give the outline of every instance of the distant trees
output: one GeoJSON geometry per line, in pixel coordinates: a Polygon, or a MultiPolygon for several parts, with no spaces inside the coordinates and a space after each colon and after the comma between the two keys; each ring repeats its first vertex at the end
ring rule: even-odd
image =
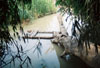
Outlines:
{"type": "Polygon", "coordinates": [[[55,9],[55,5],[53,4],[53,0],[31,0],[31,5],[29,4],[25,4],[23,8],[23,4],[25,3],[21,2],[18,4],[20,18],[25,20],[26,19],[34,19],[39,18],[48,14],[54,13],[56,10],[55,9]],[[24,12],[23,10],[24,7],[24,12]],[[24,14],[24,15],[23,16],[23,14],[24,14]]]}
{"type": "Polygon", "coordinates": [[[79,30],[80,34],[79,42],[79,46],[82,45],[84,45],[85,42],[85,46],[88,48],[90,48],[90,42],[94,43],[95,49],[96,47],[96,51],[98,54],[98,45],[100,45],[100,5],[99,7],[100,3],[100,0],[57,0],[56,3],[56,5],[60,5],[61,6],[60,10],[65,13],[68,13],[70,17],[71,16],[74,15],[75,24],[74,28],[75,26],[73,34],[75,37],[76,31],[75,29],[77,28],[79,30]],[[81,23],[83,25],[78,25],[81,23]]]}

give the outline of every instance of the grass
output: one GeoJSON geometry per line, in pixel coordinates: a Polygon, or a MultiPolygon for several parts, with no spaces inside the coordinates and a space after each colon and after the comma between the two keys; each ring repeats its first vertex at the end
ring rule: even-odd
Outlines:
{"type": "Polygon", "coordinates": [[[21,20],[25,19],[23,20],[30,19],[34,19],[45,16],[46,15],[51,14],[57,11],[56,10],[54,3],[53,5],[53,0],[32,0],[32,3],[31,8],[30,10],[28,5],[27,5],[23,7],[21,3],[21,5],[19,5],[19,13],[21,20]],[[24,7],[24,11],[23,9],[24,7]]]}

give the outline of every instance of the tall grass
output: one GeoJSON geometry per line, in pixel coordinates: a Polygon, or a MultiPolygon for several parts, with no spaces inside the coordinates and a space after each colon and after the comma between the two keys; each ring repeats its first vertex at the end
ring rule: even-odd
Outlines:
{"type": "Polygon", "coordinates": [[[32,0],[32,3],[31,8],[30,10],[28,5],[24,6],[25,9],[23,11],[23,7],[21,3],[21,5],[19,5],[19,14],[21,19],[34,19],[44,16],[48,14],[54,13],[56,10],[54,3],[53,5],[53,0],[32,0]]]}
{"type": "Polygon", "coordinates": [[[32,9],[34,13],[34,15],[33,13],[34,17],[36,17],[43,16],[47,14],[54,13],[55,12],[54,3],[53,5],[53,0],[33,0],[32,2],[32,6],[33,8],[32,9]]]}

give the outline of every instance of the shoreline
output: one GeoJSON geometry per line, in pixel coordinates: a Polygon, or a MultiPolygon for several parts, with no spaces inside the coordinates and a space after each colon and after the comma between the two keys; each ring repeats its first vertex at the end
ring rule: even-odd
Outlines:
{"type": "MultiPolygon", "coordinates": [[[[78,48],[75,48],[75,52],[73,54],[81,59],[88,65],[91,67],[95,67],[94,68],[97,66],[94,64],[92,64],[96,62],[96,60],[93,61],[94,58],[96,58],[95,56],[97,55],[97,56],[99,55],[95,53],[95,49],[93,45],[92,43],[90,47],[92,48],[87,50],[88,51],[88,55],[86,55],[86,51],[85,44],[83,47],[82,54],[82,56],[78,50],[78,48]]],[[[58,18],[58,19],[60,26],[60,32],[65,33],[66,31],[64,30],[66,30],[63,24],[62,17],[59,13],[58,18]]],[[[100,48],[98,48],[99,54],[100,52],[100,48]]],[[[97,58],[97,59],[98,59],[99,58],[97,58]]]]}

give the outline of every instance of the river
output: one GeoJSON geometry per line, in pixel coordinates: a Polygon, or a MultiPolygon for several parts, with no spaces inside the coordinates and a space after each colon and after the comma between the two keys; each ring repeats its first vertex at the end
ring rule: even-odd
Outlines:
{"type": "MultiPolygon", "coordinates": [[[[80,59],[74,56],[68,55],[66,56],[69,58],[65,59],[60,58],[60,56],[64,49],[60,47],[59,47],[55,44],[51,43],[51,40],[47,40],[41,39],[40,41],[42,45],[41,45],[39,50],[35,50],[35,52],[34,50],[35,48],[38,40],[34,39],[36,40],[32,39],[29,39],[28,42],[24,43],[23,41],[19,41],[19,42],[22,46],[24,51],[29,50],[27,53],[27,55],[31,58],[32,64],[33,67],[30,66],[30,68],[88,68],[88,66],[80,59]],[[32,52],[34,51],[34,53],[32,52]],[[34,49],[31,49],[32,48],[34,49]]],[[[33,30],[38,31],[36,30],[43,31],[60,31],[58,19],[57,21],[57,14],[51,14],[53,15],[49,15],[42,18],[37,19],[33,21],[28,24],[24,25],[23,27],[26,33],[28,30],[33,30]]],[[[19,64],[16,60],[16,64],[15,67],[13,67],[13,63],[11,66],[12,68],[19,68],[19,64]]],[[[9,68],[10,66],[11,65],[7,65],[6,67],[5,65],[5,68],[9,68]]],[[[26,68],[26,65],[24,65],[24,68],[26,68]]],[[[12,50],[15,50],[13,47],[12,50]]]]}

